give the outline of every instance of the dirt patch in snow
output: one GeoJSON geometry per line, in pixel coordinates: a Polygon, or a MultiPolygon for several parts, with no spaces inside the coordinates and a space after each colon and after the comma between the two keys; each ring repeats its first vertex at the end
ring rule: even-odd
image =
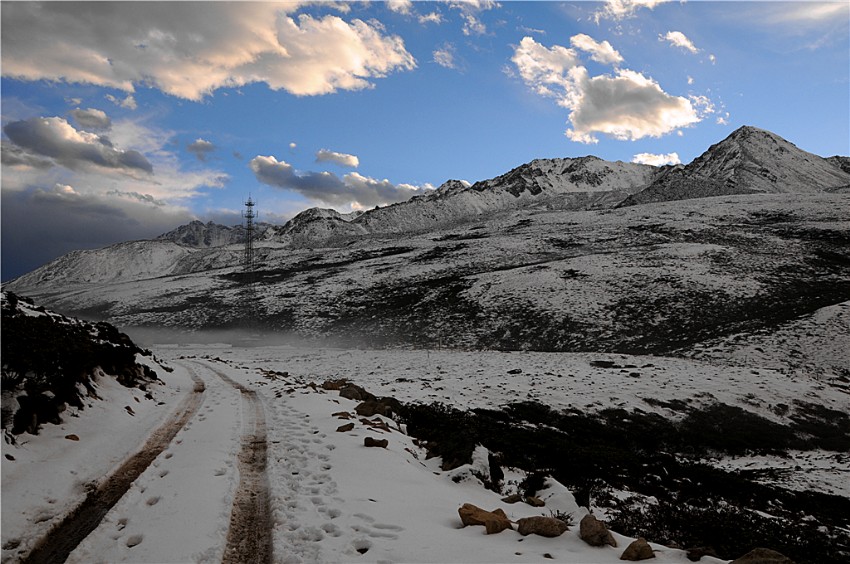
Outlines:
{"type": "Polygon", "coordinates": [[[267,466],[267,429],[263,405],[256,392],[233,380],[221,372],[211,368],[220,378],[241,392],[243,403],[243,431],[241,451],[238,455],[240,482],[234,498],[226,547],[222,560],[224,564],[249,562],[264,563],[272,561],[273,549],[271,531],[273,526],[271,515],[267,466]]]}

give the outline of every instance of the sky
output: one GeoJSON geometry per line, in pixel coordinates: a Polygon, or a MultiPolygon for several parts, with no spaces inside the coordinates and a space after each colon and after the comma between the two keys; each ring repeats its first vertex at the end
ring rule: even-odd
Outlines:
{"type": "Polygon", "coordinates": [[[238,225],[244,200],[252,196],[261,221],[281,224],[304,209],[319,206],[346,212],[402,201],[456,178],[470,182],[495,177],[535,158],[592,156],[652,164],[687,163],[743,124],[773,131],[805,150],[824,156],[850,155],[850,5],[846,2],[720,2],[649,0],[589,2],[395,1],[387,2],[52,2],[2,2],[0,65],[2,69],[2,263],[0,277],[7,281],[70,251],[156,236],[194,219],[238,225]]]}

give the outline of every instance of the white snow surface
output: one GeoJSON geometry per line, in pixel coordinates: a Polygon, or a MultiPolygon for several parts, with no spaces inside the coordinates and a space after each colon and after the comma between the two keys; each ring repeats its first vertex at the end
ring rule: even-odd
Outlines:
{"type": "MultiPolygon", "coordinates": [[[[717,366],[684,359],[614,355],[430,351],[313,350],[283,346],[238,348],[227,345],[169,345],[154,350],[176,368],[173,373],[160,373],[166,384],[155,388],[156,401],[131,399],[141,393],[102,381],[100,391],[110,401],[96,402],[58,426],[47,425],[39,436],[20,435],[18,445],[3,444],[3,453],[15,458],[3,461],[3,546],[29,546],[83,497],[85,483],[100,479],[141,444],[191,390],[190,370],[207,385],[199,411],[69,558],[70,562],[219,562],[225,548],[230,508],[239,478],[237,457],[244,408],[239,391],[217,375],[216,370],[259,394],[268,428],[268,471],[275,562],[537,562],[548,560],[577,563],[616,562],[631,539],[616,535],[619,548],[591,548],[578,538],[577,524],[560,538],[523,537],[513,530],[487,536],[482,527],[462,527],[456,510],[465,502],[490,510],[502,507],[512,520],[557,510],[573,514],[576,524],[584,514],[566,488],[550,479],[541,495],[546,507],[504,503],[474,477],[486,470],[487,449],[478,448],[472,465],[445,472],[391,419],[378,417],[390,431],[366,424],[353,412],[357,403],[319,387],[326,379],[347,378],[377,395],[391,395],[403,401],[439,401],[462,408],[491,407],[531,398],[556,408],[575,407],[589,412],[611,406],[673,414],[643,401],[680,399],[692,405],[717,401],[738,405],[767,417],[775,417],[769,405],[799,397],[837,409],[850,410],[850,400],[813,377],[792,377],[779,371],[717,366]],[[610,360],[637,368],[603,369],[589,365],[590,360],[610,360]],[[389,439],[388,448],[365,448],[366,436],[389,439]],[[336,428],[353,421],[353,430],[337,433],[336,428]],[[123,405],[132,405],[137,415],[129,417],[123,405]],[[68,433],[78,434],[80,442],[63,438],[68,433]]],[[[804,465],[806,471],[821,465],[823,472],[797,485],[845,496],[848,459],[823,458],[804,465]]],[[[687,562],[685,552],[655,545],[658,562],[687,562]]],[[[726,467],[771,463],[752,459],[718,461],[726,467]]],[[[506,480],[521,481],[523,472],[506,468],[506,480]]],[[[4,562],[18,552],[4,549],[4,562]]],[[[799,452],[798,464],[812,455],[799,452]]]]}

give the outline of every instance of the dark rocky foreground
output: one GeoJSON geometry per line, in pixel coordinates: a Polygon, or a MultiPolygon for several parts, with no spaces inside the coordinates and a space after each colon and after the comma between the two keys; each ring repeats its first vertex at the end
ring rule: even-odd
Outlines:
{"type": "MultiPolygon", "coordinates": [[[[719,404],[700,410],[677,406],[685,417],[675,422],[655,414],[609,409],[592,416],[573,410],[559,412],[537,403],[515,403],[502,410],[476,410],[466,412],[440,404],[401,406],[398,410],[410,434],[420,439],[432,455],[441,456],[446,470],[471,462],[472,451],[478,443],[491,450],[491,476],[503,475],[494,468],[502,466],[526,469],[529,478],[517,486],[524,495],[532,497],[548,475],[571,488],[580,504],[605,511],[611,528],[623,534],[693,551],[692,555],[709,554],[731,560],[759,547],[770,547],[800,563],[845,563],[850,555],[850,499],[805,490],[798,492],[759,483],[757,472],[729,472],[714,467],[705,459],[710,455],[756,453],[782,455],[789,449],[810,450],[824,449],[846,458],[850,445],[850,415],[798,401],[791,409],[790,425],[780,425],[735,407],[719,404]]],[[[496,479],[486,485],[499,492],[507,485],[496,479]]]]}
{"type": "Polygon", "coordinates": [[[4,292],[2,304],[2,370],[3,400],[2,427],[14,435],[26,432],[36,434],[43,423],[61,423],[61,414],[69,407],[83,409],[90,400],[98,398],[97,387],[98,373],[114,378],[124,386],[144,389],[158,379],[154,371],[137,361],[136,354],[151,355],[134,344],[127,335],[106,322],[90,323],[52,313],[24,298],[4,292]]]}

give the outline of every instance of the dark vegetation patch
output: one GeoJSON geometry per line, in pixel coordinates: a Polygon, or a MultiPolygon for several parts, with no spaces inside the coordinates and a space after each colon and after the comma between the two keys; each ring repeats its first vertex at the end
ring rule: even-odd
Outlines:
{"type": "MultiPolygon", "coordinates": [[[[573,490],[579,503],[605,507],[614,518],[612,525],[617,532],[665,543],[675,542],[682,546],[712,546],[722,558],[735,558],[758,546],[769,546],[800,562],[842,562],[850,555],[850,536],[836,528],[850,526],[850,500],[831,495],[792,491],[756,483],[757,476],[742,472],[727,472],[700,462],[707,454],[781,453],[790,448],[808,450],[824,446],[816,434],[802,435],[800,423],[793,416],[788,426],[779,425],[737,407],[717,404],[701,409],[689,409],[685,418],[677,422],[652,413],[611,409],[590,415],[577,410],[556,411],[535,402],[510,403],[501,410],[478,409],[466,412],[438,403],[405,405],[399,410],[410,434],[420,440],[431,456],[442,456],[444,470],[469,463],[476,444],[486,446],[505,466],[521,468],[530,475],[519,487],[526,496],[543,487],[543,477],[550,475],[573,490]],[[627,490],[642,496],[655,496],[657,505],[619,500],[607,492],[627,490]],[[776,517],[763,517],[756,510],[776,517]]],[[[793,411],[798,417],[841,422],[845,419],[829,410],[825,412],[800,404],[793,411]]],[[[849,431],[843,428],[841,439],[847,441],[849,431]]]]}
{"type": "Polygon", "coordinates": [[[428,262],[442,259],[452,254],[467,248],[467,244],[462,243],[454,245],[437,245],[418,255],[412,258],[410,262],[428,262]]]}
{"type": "Polygon", "coordinates": [[[90,323],[44,312],[43,308],[35,308],[44,315],[29,315],[24,313],[21,301],[32,306],[32,301],[4,292],[2,307],[2,384],[4,396],[8,394],[17,399],[18,407],[5,409],[2,414],[2,426],[13,434],[27,432],[36,434],[43,423],[61,423],[60,414],[69,406],[83,409],[86,397],[98,397],[92,376],[98,367],[126,387],[137,387],[143,390],[158,377],[151,369],[136,362],[136,354],[151,355],[132,342],[128,336],[106,322],[90,323]]]}
{"type": "Polygon", "coordinates": [[[406,254],[416,249],[412,247],[397,246],[377,249],[359,249],[348,252],[344,257],[338,260],[331,260],[325,261],[321,256],[309,257],[294,265],[284,268],[270,268],[266,265],[251,272],[238,271],[221,275],[222,278],[241,284],[245,284],[254,282],[270,284],[285,281],[301,273],[313,271],[338,269],[359,262],[385,257],[406,254]]]}
{"type": "MultiPolygon", "coordinates": [[[[432,238],[432,241],[438,242],[453,241],[472,240],[489,238],[487,233],[476,233],[466,232],[464,233],[451,233],[432,238]]],[[[469,230],[474,230],[483,229],[483,225],[478,227],[472,228],[469,230]]]]}

